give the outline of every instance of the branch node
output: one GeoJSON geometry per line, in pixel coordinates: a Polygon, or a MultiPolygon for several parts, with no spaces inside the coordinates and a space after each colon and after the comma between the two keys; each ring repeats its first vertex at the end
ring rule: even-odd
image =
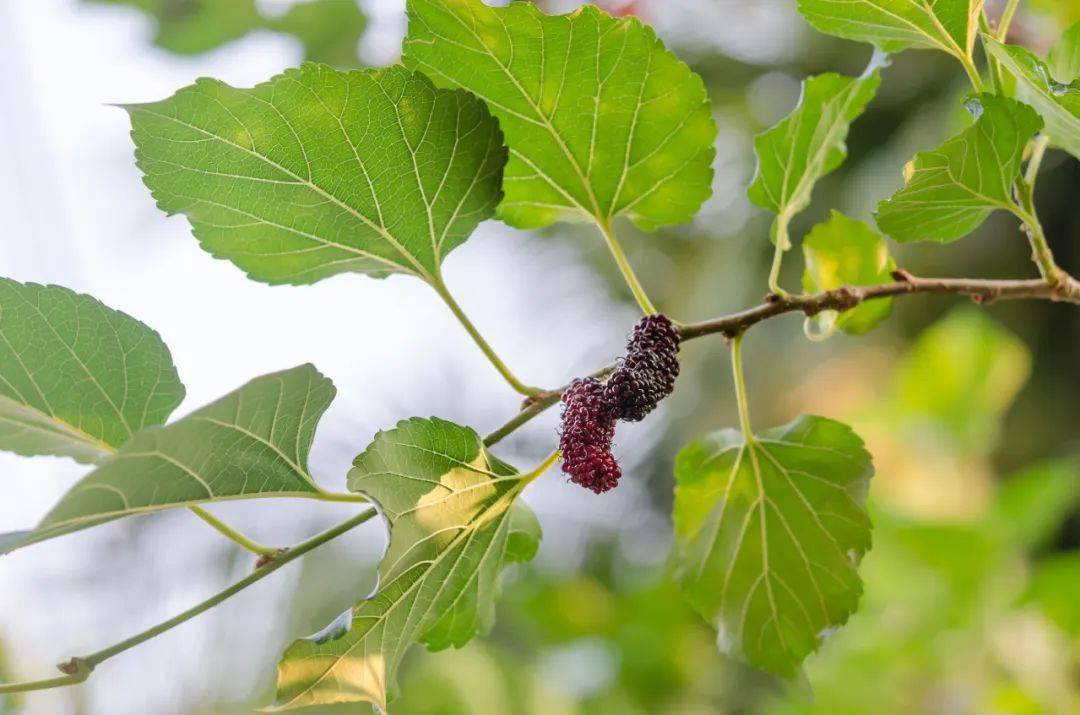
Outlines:
{"type": "Polygon", "coordinates": [[[891,272],[891,277],[898,282],[910,283],[914,282],[914,275],[903,269],[896,269],[891,272]]]}
{"type": "Polygon", "coordinates": [[[93,666],[82,659],[77,657],[72,657],[69,661],[57,665],[58,670],[67,675],[71,676],[82,675],[88,677],[93,670],[93,666]]]}
{"type": "Polygon", "coordinates": [[[272,554],[263,554],[258,557],[255,563],[254,570],[258,570],[276,562],[276,561],[289,550],[286,548],[281,548],[272,554]]]}
{"type": "Polygon", "coordinates": [[[783,296],[778,293],[774,292],[768,292],[764,297],[764,301],[769,304],[774,304],[779,302],[783,300],[783,296]]]}

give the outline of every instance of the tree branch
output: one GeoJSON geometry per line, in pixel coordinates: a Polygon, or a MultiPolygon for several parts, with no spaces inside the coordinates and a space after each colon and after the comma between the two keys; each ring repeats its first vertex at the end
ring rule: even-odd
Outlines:
{"type": "MultiPolygon", "coordinates": [[[[980,304],[987,304],[997,300],[1040,299],[1080,305],[1080,281],[1060,270],[1055,283],[1045,279],[1015,280],[956,279],[918,278],[900,269],[893,273],[894,283],[861,287],[844,286],[834,290],[808,295],[769,295],[764,303],[740,312],[701,322],[680,326],[682,340],[690,340],[717,333],[731,339],[762,321],[788,313],[801,313],[809,317],[828,310],[848,311],[867,301],[916,294],[945,294],[966,296],[980,304]]],[[[484,444],[490,447],[505,438],[559,401],[568,384],[556,390],[545,391],[526,401],[521,411],[512,419],[485,437],[484,444]]],[[[593,374],[598,378],[607,375],[615,366],[609,366],[593,374]]]]}

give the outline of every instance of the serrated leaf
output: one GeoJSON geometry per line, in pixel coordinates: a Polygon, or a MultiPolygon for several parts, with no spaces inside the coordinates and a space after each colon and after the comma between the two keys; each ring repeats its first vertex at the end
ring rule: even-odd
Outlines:
{"type": "Polygon", "coordinates": [[[804,80],[799,102],[791,114],[773,127],[755,137],[754,144],[758,163],[755,177],[748,191],[752,203],[778,214],[780,221],[785,227],[792,217],[809,205],[813,188],[817,181],[838,167],[846,157],[846,140],[851,122],[860,115],[875,94],[880,82],[880,69],[886,60],[883,56],[876,56],[862,77],[855,78],[829,73],[804,80]]]}
{"type": "Polygon", "coordinates": [[[1063,83],[1068,83],[1080,77],[1080,20],[1066,30],[1059,42],[1051,50],[1047,59],[1052,76],[1063,83]]]}
{"type": "Polygon", "coordinates": [[[916,155],[911,176],[904,187],[878,207],[877,224],[887,235],[900,242],[930,240],[946,243],[967,235],[981,224],[994,210],[1013,210],[1013,184],[1020,172],[1024,150],[1029,140],[1042,126],[1042,121],[1033,109],[1014,100],[981,93],[968,101],[968,107],[975,118],[974,124],[936,149],[916,155]]]}
{"type": "Polygon", "coordinates": [[[506,196],[498,211],[501,218],[516,227],[537,228],[559,221],[606,221],[624,215],[644,230],[690,220],[711,193],[713,146],[716,131],[703,81],[658,40],[653,30],[633,17],[615,19],[590,4],[568,15],[548,16],[530,3],[514,3],[504,8],[489,7],[479,0],[408,0],[409,30],[404,49],[404,62],[432,76],[438,84],[465,88],[484,99],[501,122],[511,153],[505,180],[506,196]]]}
{"type": "Polygon", "coordinates": [[[97,300],[62,287],[20,283],[0,277],[0,448],[20,454],[68,456],[86,464],[100,461],[143,428],[163,424],[185,395],[168,349],[155,331],[124,313],[109,308],[97,300]]]}
{"type": "Polygon", "coordinates": [[[1070,85],[1059,82],[1053,77],[1047,64],[1023,47],[1002,44],[988,37],[986,41],[987,50],[1017,81],[1017,97],[1037,109],[1045,123],[1045,132],[1053,144],[1062,148],[1080,158],[1080,80],[1072,76],[1070,85]]]}
{"type": "MultiPolygon", "coordinates": [[[[834,210],[829,220],[814,227],[804,240],[802,246],[806,266],[803,278],[804,289],[809,292],[833,290],[845,285],[857,286],[876,285],[890,282],[895,263],[890,256],[884,237],[865,223],[848,217],[834,210]]],[[[851,334],[865,334],[891,313],[893,299],[879,299],[866,302],[849,311],[823,319],[820,315],[813,319],[834,321],[837,327],[851,334]]]]}
{"type": "Polygon", "coordinates": [[[753,666],[789,678],[795,676],[802,661],[854,612],[863,587],[856,568],[871,543],[871,525],[864,505],[874,467],[861,439],[846,425],[820,417],[802,416],[785,426],[764,431],[749,443],[737,430],[725,430],[686,446],[677,457],[674,517],[676,535],[675,556],[677,576],[690,603],[718,629],[720,650],[753,666]]]}
{"type": "Polygon", "coordinates": [[[983,0],[799,0],[798,7],[800,12],[814,28],[821,32],[847,39],[871,43],[886,52],[896,52],[906,49],[938,49],[957,57],[970,57],[978,24],[978,17],[984,4],[983,0]]]}
{"type": "Polygon", "coordinates": [[[317,423],[336,394],[332,383],[309,364],[259,377],[222,398],[169,425],[142,430],[70,490],[27,537],[0,547],[0,553],[123,517],[208,502],[265,497],[310,497],[320,494],[306,464],[317,423]]]}
{"type": "Polygon", "coordinates": [[[202,79],[160,103],[129,106],[138,163],[159,206],[166,212],[185,214],[206,251],[232,261],[257,280],[272,283],[307,284],[349,270],[379,277],[407,272],[435,284],[445,255],[465,241],[480,221],[490,216],[500,198],[501,176],[506,154],[498,124],[480,101],[466,93],[437,89],[424,77],[398,66],[376,71],[342,72],[309,62],[252,89],[236,89],[213,79],[202,79]]]}
{"type": "Polygon", "coordinates": [[[364,493],[379,504],[390,528],[390,543],[379,567],[380,585],[373,597],[358,604],[347,619],[313,637],[296,641],[286,652],[279,666],[277,710],[321,704],[366,701],[385,709],[400,660],[411,643],[423,642],[432,650],[461,645],[491,625],[499,575],[507,563],[532,559],[541,535],[533,513],[516,498],[528,480],[488,454],[475,431],[443,420],[415,418],[400,422],[394,430],[379,433],[371,445],[357,458],[349,476],[349,488],[364,493]]]}
{"type": "Polygon", "coordinates": [[[297,3],[279,18],[263,14],[255,0],[87,0],[95,3],[133,6],[141,10],[156,23],[155,42],[160,47],[179,54],[202,54],[257,30],[273,30],[293,35],[304,44],[306,57],[313,60],[352,65],[357,63],[357,46],[367,22],[356,0],[307,0],[297,3]]]}

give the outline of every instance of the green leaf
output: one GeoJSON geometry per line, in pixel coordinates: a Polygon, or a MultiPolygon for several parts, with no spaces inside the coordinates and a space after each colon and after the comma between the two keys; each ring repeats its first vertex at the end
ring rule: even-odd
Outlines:
{"type": "Polygon", "coordinates": [[[1037,603],[1049,618],[1071,637],[1080,636],[1080,599],[1076,598],[1080,590],[1080,551],[1072,551],[1054,555],[1037,563],[1034,569],[1027,594],[1027,601],[1037,603]]]}
{"type": "Polygon", "coordinates": [[[24,455],[64,455],[85,463],[98,462],[128,440],[139,430],[164,423],[186,394],[167,348],[156,332],[128,315],[109,308],[93,298],[62,287],[20,283],[0,277],[0,448],[24,455]]]}
{"type": "Polygon", "coordinates": [[[758,163],[755,177],[748,191],[748,196],[756,205],[777,213],[781,236],[786,236],[786,228],[790,219],[809,205],[813,188],[817,181],[840,166],[846,156],[846,139],[850,125],[863,111],[875,94],[880,82],[880,71],[888,59],[876,54],[863,76],[856,78],[829,73],[804,80],[800,101],[792,113],[776,125],[755,137],[754,144],[758,163]]]}
{"type": "Polygon", "coordinates": [[[269,29],[293,35],[302,42],[308,59],[350,65],[357,64],[357,46],[367,23],[356,0],[307,0],[297,3],[280,18],[261,14],[256,0],[88,0],[92,2],[136,7],[153,19],[157,27],[155,44],[177,54],[202,54],[260,29],[269,29]]]}
{"type": "Polygon", "coordinates": [[[645,230],[690,220],[710,194],[716,130],[703,81],[659,41],[653,30],[633,17],[615,19],[589,4],[568,15],[548,16],[530,3],[514,3],[504,8],[489,7],[479,0],[408,0],[409,30],[404,49],[404,62],[432,76],[438,84],[465,88],[484,99],[501,122],[512,155],[506,169],[506,196],[498,211],[502,220],[520,228],[537,228],[559,221],[595,221],[602,224],[624,215],[645,230]]]}
{"type": "Polygon", "coordinates": [[[946,436],[968,451],[984,451],[994,441],[1000,428],[1000,420],[1030,375],[1032,357],[1026,345],[1020,339],[977,308],[966,306],[955,309],[923,332],[908,351],[897,370],[894,399],[905,421],[924,423],[922,431],[935,436],[946,436]]]}
{"type": "Polygon", "coordinates": [[[872,43],[885,52],[896,52],[906,49],[938,49],[957,57],[970,57],[984,0],[799,0],[798,7],[800,12],[814,28],[824,33],[852,40],[872,43]]]}
{"type": "Polygon", "coordinates": [[[269,28],[295,36],[304,44],[306,59],[342,67],[358,64],[358,45],[367,25],[367,19],[360,10],[357,0],[309,0],[294,4],[282,17],[266,21],[269,28]]]}
{"type": "Polygon", "coordinates": [[[1024,470],[1004,481],[996,497],[991,514],[993,524],[999,532],[1009,534],[1016,543],[1027,549],[1038,548],[1051,540],[1080,503],[1080,459],[1075,457],[1042,463],[1024,470]]]}
{"type": "Polygon", "coordinates": [[[478,223],[491,215],[499,200],[502,168],[507,157],[498,124],[479,100],[465,93],[437,89],[424,77],[398,66],[376,71],[343,72],[309,62],[252,89],[236,89],[213,79],[202,79],[160,103],[129,106],[138,163],[159,206],[168,213],[185,213],[205,250],[234,262],[254,279],[270,283],[308,284],[348,270],[382,277],[396,272],[416,275],[434,284],[444,256],[466,240],[478,223]]]}
{"type": "Polygon", "coordinates": [[[685,447],[676,460],[675,518],[677,575],[691,604],[717,628],[719,649],[754,666],[788,678],[796,676],[800,663],[855,610],[863,586],[855,568],[871,544],[871,525],[864,505],[874,467],[861,439],[846,425],[820,417],[802,416],[786,426],[767,430],[748,443],[737,430],[724,430],[685,447]]]}
{"type": "MultiPolygon", "coordinates": [[[[848,217],[834,210],[829,220],[815,226],[803,241],[803,251],[806,267],[803,277],[803,288],[809,292],[833,290],[845,285],[862,286],[889,283],[896,264],[889,254],[884,237],[863,222],[848,217]]],[[[865,334],[891,313],[893,299],[881,299],[866,302],[838,316],[833,313],[829,317],[815,316],[814,320],[821,322],[835,321],[836,326],[851,334],[865,334]]]]}
{"type": "Polygon", "coordinates": [[[916,155],[906,185],[891,198],[879,204],[877,224],[887,235],[900,242],[929,240],[947,243],[966,235],[975,229],[996,209],[1013,210],[1013,184],[1020,172],[1024,150],[1029,140],[1042,126],[1042,121],[1033,109],[1014,100],[982,93],[968,100],[968,108],[975,118],[974,124],[936,149],[916,155]]]}
{"type": "Polygon", "coordinates": [[[422,642],[434,650],[461,645],[491,625],[499,575],[506,564],[532,559],[541,534],[533,513],[516,499],[533,474],[524,476],[489,455],[475,431],[442,420],[415,418],[400,422],[395,429],[381,433],[357,459],[349,475],[349,487],[377,501],[390,527],[390,543],[379,569],[380,585],[376,594],[362,602],[324,632],[290,645],[279,665],[278,709],[333,703],[367,701],[385,710],[400,660],[411,643],[422,642]]]}
{"type": "Polygon", "coordinates": [[[1075,156],[1080,157],[1080,80],[1070,76],[1071,84],[1063,84],[1052,77],[1048,65],[1025,48],[1002,44],[990,38],[986,38],[987,49],[1017,80],[1017,96],[1034,107],[1045,121],[1045,132],[1053,144],[1066,150],[1075,156]]]}
{"type": "Polygon", "coordinates": [[[317,497],[321,492],[308,470],[307,459],[318,422],[336,394],[332,383],[309,364],[259,377],[222,398],[169,425],[143,430],[71,489],[26,538],[0,543],[0,553],[123,517],[208,502],[265,497],[317,497]]]}
{"type": "Polygon", "coordinates": [[[1048,55],[1048,62],[1051,74],[1062,83],[1068,83],[1080,77],[1080,20],[1065,31],[1062,37],[1048,55]]]}

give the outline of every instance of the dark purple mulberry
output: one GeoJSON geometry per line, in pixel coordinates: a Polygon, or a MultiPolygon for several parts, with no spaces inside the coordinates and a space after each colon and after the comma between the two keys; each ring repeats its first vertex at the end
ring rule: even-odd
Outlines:
{"type": "Polygon", "coordinates": [[[621,476],[621,469],[611,450],[617,420],[640,421],[672,392],[679,370],[678,354],[680,343],[679,332],[666,316],[657,314],[643,318],[636,326],[628,342],[627,353],[605,384],[592,377],[575,380],[563,395],[563,422],[560,443],[563,459],[563,470],[574,482],[599,494],[616,487],[621,476]]]}
{"type": "Polygon", "coordinates": [[[599,494],[615,487],[621,475],[621,470],[611,451],[616,419],[608,394],[603,383],[592,377],[574,381],[561,398],[564,404],[562,433],[560,443],[563,459],[563,471],[569,475],[572,481],[599,494]]]}
{"type": "Polygon", "coordinates": [[[657,407],[660,401],[672,393],[680,369],[678,355],[681,340],[678,331],[667,316],[658,314],[645,317],[636,325],[628,343],[626,355],[609,379],[607,389],[617,417],[629,421],[640,421],[657,407]]]}

